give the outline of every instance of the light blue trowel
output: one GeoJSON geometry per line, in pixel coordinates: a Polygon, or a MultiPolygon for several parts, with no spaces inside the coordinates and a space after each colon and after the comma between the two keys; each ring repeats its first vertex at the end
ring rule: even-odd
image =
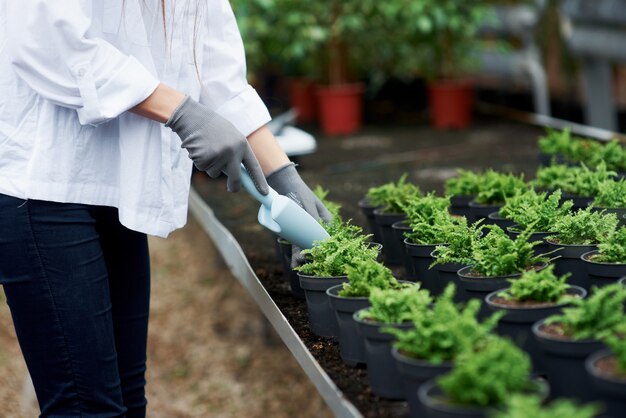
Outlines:
{"type": "Polygon", "coordinates": [[[268,195],[262,195],[256,188],[245,167],[241,165],[242,184],[246,191],[262,204],[258,213],[258,220],[261,225],[293,244],[303,249],[307,249],[312,248],[315,241],[322,240],[330,236],[317,220],[316,220],[294,201],[287,197],[279,194],[270,187],[268,195]]]}

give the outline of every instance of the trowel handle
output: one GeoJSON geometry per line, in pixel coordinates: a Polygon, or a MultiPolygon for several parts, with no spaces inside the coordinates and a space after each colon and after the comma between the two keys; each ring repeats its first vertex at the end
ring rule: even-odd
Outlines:
{"type": "Polygon", "coordinates": [[[268,195],[262,195],[257,189],[254,183],[243,164],[241,164],[240,168],[241,174],[241,178],[242,184],[248,193],[252,195],[255,199],[261,203],[266,206],[270,206],[272,201],[277,194],[277,192],[268,186],[269,190],[268,195]]]}

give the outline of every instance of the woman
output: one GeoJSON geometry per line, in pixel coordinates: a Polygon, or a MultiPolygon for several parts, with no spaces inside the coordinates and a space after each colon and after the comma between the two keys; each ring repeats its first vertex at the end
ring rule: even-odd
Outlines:
{"type": "Polygon", "coordinates": [[[226,173],[230,192],[240,188],[239,167],[243,162],[261,193],[267,193],[268,183],[280,193],[291,196],[315,217],[327,217],[326,211],[300,177],[265,126],[270,117],[262,101],[246,81],[244,50],[228,0],[139,0],[69,1],[24,0],[0,2],[0,276],[22,351],[34,383],[42,417],[144,417],[147,409],[144,392],[149,293],[149,265],[146,233],[163,237],[185,224],[191,164],[213,177],[226,173]]]}

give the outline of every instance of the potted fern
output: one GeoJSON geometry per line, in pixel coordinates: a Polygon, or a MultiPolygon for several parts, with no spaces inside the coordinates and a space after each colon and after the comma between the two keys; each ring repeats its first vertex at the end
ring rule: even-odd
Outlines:
{"type": "Polygon", "coordinates": [[[476,318],[481,306],[479,300],[473,300],[466,304],[458,304],[454,303],[455,284],[449,284],[441,295],[437,297],[431,308],[421,312],[412,319],[413,326],[408,329],[391,329],[387,331],[395,336],[396,340],[393,344],[392,354],[395,360],[397,369],[402,377],[405,396],[408,401],[411,417],[421,417],[424,413],[417,397],[418,388],[428,380],[450,371],[456,357],[462,352],[475,349],[482,340],[488,336],[502,314],[494,314],[487,321],[481,322],[476,318]]]}
{"type": "Polygon", "coordinates": [[[372,259],[366,259],[357,261],[346,269],[348,282],[330,287],[326,292],[329,298],[331,306],[336,316],[339,327],[339,340],[341,357],[345,364],[353,367],[360,363],[365,363],[365,352],[362,338],[359,334],[357,326],[353,319],[354,312],[369,306],[369,295],[373,289],[396,289],[402,286],[388,268],[372,259]]]}
{"type": "Polygon", "coordinates": [[[626,179],[621,179],[617,181],[613,180],[607,180],[599,184],[597,194],[591,204],[596,210],[604,211],[610,213],[615,213],[618,219],[620,226],[626,225],[626,179]]]}
{"type": "Polygon", "coordinates": [[[615,214],[607,214],[595,211],[588,207],[556,219],[550,229],[555,235],[546,238],[549,252],[554,255],[555,273],[560,276],[566,273],[571,273],[569,283],[580,286],[589,291],[590,285],[585,264],[581,259],[581,255],[596,249],[599,242],[604,241],[616,230],[618,222],[615,214]]]}
{"type": "Polygon", "coordinates": [[[438,294],[442,291],[444,286],[438,286],[438,276],[435,270],[430,270],[430,265],[432,261],[431,253],[437,245],[442,244],[445,237],[444,231],[449,229],[455,220],[448,212],[450,201],[448,197],[439,197],[432,191],[425,196],[409,199],[404,206],[404,210],[407,215],[407,223],[410,229],[403,233],[402,245],[404,245],[407,262],[407,269],[423,286],[434,294],[438,294]]]}
{"type": "Polygon", "coordinates": [[[594,250],[581,255],[581,259],[585,265],[589,281],[591,285],[604,285],[614,283],[620,278],[626,275],[626,227],[621,227],[610,234],[602,238],[598,245],[598,250],[594,250]]]}
{"type": "Polygon", "coordinates": [[[539,380],[533,381],[530,374],[531,370],[530,360],[526,354],[509,340],[499,337],[491,336],[474,349],[465,351],[457,356],[453,369],[449,373],[426,382],[419,389],[418,396],[425,408],[429,417],[438,418],[462,417],[484,418],[503,405],[513,394],[526,393],[536,394],[545,399],[548,394],[547,385],[539,380]]]}
{"type": "Polygon", "coordinates": [[[487,218],[489,214],[498,211],[504,204],[507,197],[514,196],[518,191],[527,189],[527,185],[524,181],[522,176],[518,176],[508,173],[500,173],[493,170],[489,170],[481,176],[482,180],[479,187],[479,191],[474,199],[469,202],[470,210],[474,219],[487,218]]]}
{"type": "Polygon", "coordinates": [[[460,276],[461,285],[466,291],[481,299],[489,293],[507,287],[509,279],[517,279],[525,272],[531,270],[542,270],[548,266],[546,257],[535,255],[534,248],[539,242],[529,242],[528,239],[532,232],[532,228],[525,230],[514,240],[508,237],[502,229],[495,225],[486,225],[485,229],[489,232],[472,242],[472,260],[470,265],[461,269],[456,273],[460,276]]]}
{"type": "Polygon", "coordinates": [[[507,199],[507,204],[499,211],[505,218],[513,220],[516,223],[506,229],[513,238],[517,237],[524,229],[532,228],[532,232],[529,238],[532,241],[540,241],[540,244],[536,245],[534,249],[537,254],[543,254],[548,252],[548,245],[545,239],[556,234],[552,231],[552,225],[560,218],[570,213],[574,203],[570,200],[561,201],[561,191],[557,190],[549,195],[546,193],[538,193],[531,189],[531,190],[521,193],[507,199]]]}
{"type": "Polygon", "coordinates": [[[600,288],[593,288],[589,296],[585,299],[577,298],[569,300],[572,306],[564,308],[562,314],[548,317],[533,324],[532,331],[543,356],[543,362],[551,387],[551,393],[557,397],[561,396],[576,397],[584,401],[593,400],[593,392],[584,369],[584,359],[592,353],[604,347],[601,340],[605,335],[613,332],[616,326],[625,322],[624,305],[626,298],[626,289],[618,283],[600,288]]]}
{"type": "Polygon", "coordinates": [[[505,313],[500,321],[497,328],[499,334],[508,336],[517,344],[529,354],[533,362],[535,370],[542,370],[541,357],[531,333],[531,327],[533,323],[548,316],[559,313],[569,302],[572,297],[583,298],[588,294],[583,288],[566,284],[569,274],[558,277],[554,274],[554,266],[552,264],[540,272],[532,271],[527,271],[518,279],[510,280],[510,287],[492,292],[485,297],[485,302],[492,311],[505,313]]]}
{"type": "Polygon", "coordinates": [[[404,207],[407,201],[421,194],[419,187],[406,181],[407,175],[405,172],[398,181],[385,184],[381,186],[370,189],[367,194],[368,201],[373,205],[378,206],[378,208],[373,210],[374,219],[380,238],[380,242],[383,246],[383,252],[387,263],[391,265],[401,264],[403,256],[404,250],[396,238],[392,225],[396,222],[406,219],[406,215],[404,211],[404,207]]]}
{"type": "Polygon", "coordinates": [[[591,355],[585,362],[585,367],[593,388],[605,405],[607,414],[614,417],[622,416],[626,408],[626,341],[624,338],[624,328],[623,326],[616,332],[607,335],[602,338],[608,349],[597,352],[591,355]]]}
{"type": "Polygon", "coordinates": [[[347,275],[347,269],[361,260],[376,260],[379,250],[368,243],[369,235],[363,235],[360,227],[347,223],[335,222],[328,230],[330,237],[317,243],[313,248],[302,251],[302,255],[306,258],[307,263],[293,269],[297,271],[301,288],[304,290],[307,306],[311,331],[318,336],[333,337],[338,335],[338,324],[325,291],[331,287],[348,281],[347,275]]]}
{"type": "Polygon", "coordinates": [[[504,408],[493,415],[492,418],[596,418],[602,409],[597,403],[587,404],[581,405],[569,399],[555,399],[546,406],[543,399],[537,395],[521,394],[515,394],[508,399],[504,408]]]}
{"type": "Polygon", "coordinates": [[[468,220],[472,220],[469,206],[469,202],[473,200],[479,192],[482,181],[482,175],[468,170],[459,169],[457,176],[447,180],[444,186],[445,194],[450,197],[451,206],[449,211],[455,215],[465,216],[468,220]]]}
{"type": "Polygon", "coordinates": [[[355,312],[353,317],[358,326],[360,334],[364,337],[367,368],[367,376],[373,393],[378,396],[391,399],[404,399],[402,383],[391,353],[391,345],[394,338],[392,334],[388,333],[388,329],[407,329],[411,327],[411,321],[414,316],[419,315],[427,309],[432,300],[429,292],[416,285],[398,290],[390,289],[386,290],[372,289],[369,298],[371,306],[355,312]]]}
{"type": "Polygon", "coordinates": [[[572,167],[564,165],[553,165],[546,167],[539,168],[536,174],[536,178],[532,183],[537,189],[553,191],[561,188],[563,195],[563,199],[570,199],[574,202],[573,209],[578,209],[587,207],[598,193],[600,184],[607,180],[614,178],[617,173],[608,170],[605,163],[600,163],[596,168],[591,169],[583,164],[572,167]]]}
{"type": "Polygon", "coordinates": [[[470,300],[471,294],[464,290],[460,283],[460,279],[457,272],[472,263],[472,250],[473,242],[481,237],[483,228],[481,220],[471,224],[470,225],[466,218],[455,219],[455,220],[452,228],[446,232],[446,245],[437,245],[431,254],[434,260],[430,267],[436,269],[438,274],[438,280],[445,284],[452,282],[456,284],[455,300],[459,302],[470,300]]]}

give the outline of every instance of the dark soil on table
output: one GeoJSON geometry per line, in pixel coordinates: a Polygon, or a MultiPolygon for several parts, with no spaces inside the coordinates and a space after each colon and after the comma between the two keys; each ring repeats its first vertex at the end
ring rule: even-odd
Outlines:
{"type": "Polygon", "coordinates": [[[557,323],[553,323],[555,324],[551,324],[545,325],[545,324],[539,328],[539,331],[554,338],[565,340],[572,340],[572,337],[567,333],[565,328],[563,324],[557,323]]]}
{"type": "Polygon", "coordinates": [[[553,306],[557,305],[560,302],[542,302],[533,300],[529,300],[521,301],[513,299],[506,299],[501,296],[497,296],[490,299],[494,304],[508,307],[521,308],[541,308],[553,306]]]}
{"type": "Polygon", "coordinates": [[[626,372],[620,372],[617,359],[614,355],[604,357],[595,362],[594,365],[600,374],[610,379],[626,380],[626,372]]]}

